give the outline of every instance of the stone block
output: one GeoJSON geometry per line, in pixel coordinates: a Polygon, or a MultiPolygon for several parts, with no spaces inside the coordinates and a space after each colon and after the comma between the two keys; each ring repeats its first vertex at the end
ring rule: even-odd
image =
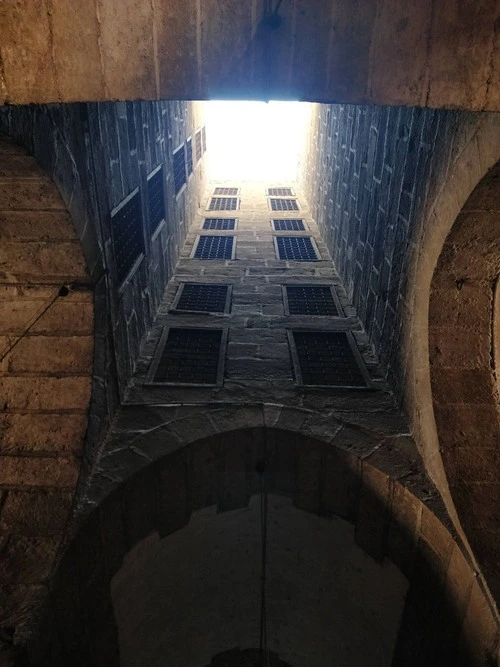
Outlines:
{"type": "Polygon", "coordinates": [[[57,536],[61,534],[69,514],[73,493],[66,490],[50,490],[38,489],[23,491],[9,491],[3,505],[0,517],[0,530],[26,536],[57,536]]]}
{"type": "Polygon", "coordinates": [[[18,411],[28,410],[33,411],[86,410],[90,399],[91,381],[89,377],[4,377],[0,378],[0,393],[3,397],[3,406],[5,411],[13,410],[18,411]]]}
{"type": "Polygon", "coordinates": [[[0,470],[0,485],[11,487],[49,487],[74,488],[78,477],[79,468],[78,461],[73,458],[59,457],[55,458],[42,456],[2,456],[0,470]]]}
{"type": "Polygon", "coordinates": [[[375,559],[380,561],[386,553],[387,527],[391,509],[391,480],[387,475],[368,464],[363,462],[362,467],[361,484],[356,532],[356,543],[375,559]]]}

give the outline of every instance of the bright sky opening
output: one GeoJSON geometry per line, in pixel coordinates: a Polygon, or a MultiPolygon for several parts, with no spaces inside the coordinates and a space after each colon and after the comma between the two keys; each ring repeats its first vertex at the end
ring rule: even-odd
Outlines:
{"type": "Polygon", "coordinates": [[[261,181],[295,181],[312,108],[312,104],[295,102],[244,102],[210,101],[205,104],[205,114],[207,130],[208,162],[208,180],[219,181],[231,180],[236,181],[252,180],[261,181]]]}

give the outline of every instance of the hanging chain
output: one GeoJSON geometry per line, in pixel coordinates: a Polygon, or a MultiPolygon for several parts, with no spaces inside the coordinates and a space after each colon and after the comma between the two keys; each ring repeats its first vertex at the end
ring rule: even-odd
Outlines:
{"type": "Polygon", "coordinates": [[[256,469],[259,475],[260,497],[260,516],[261,538],[261,598],[260,621],[260,637],[259,646],[261,667],[269,667],[269,663],[270,657],[267,642],[267,602],[266,598],[267,554],[267,536],[268,514],[268,501],[266,481],[264,476],[265,472],[265,461],[262,461],[257,464],[256,469]]]}

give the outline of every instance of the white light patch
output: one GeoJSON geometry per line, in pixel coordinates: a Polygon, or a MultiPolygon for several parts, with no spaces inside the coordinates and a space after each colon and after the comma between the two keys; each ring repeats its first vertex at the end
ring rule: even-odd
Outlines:
{"type": "Polygon", "coordinates": [[[293,102],[240,102],[210,101],[205,104],[205,113],[207,132],[208,162],[208,178],[214,181],[240,181],[244,180],[271,181],[275,182],[282,181],[292,182],[296,180],[299,161],[310,119],[312,105],[307,103],[293,102]]]}

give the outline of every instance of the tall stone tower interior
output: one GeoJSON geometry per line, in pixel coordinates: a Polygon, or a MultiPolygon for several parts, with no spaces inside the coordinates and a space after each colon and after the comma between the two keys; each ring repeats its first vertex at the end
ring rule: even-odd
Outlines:
{"type": "Polygon", "coordinates": [[[224,0],[98,0],[82,8],[67,0],[5,0],[0,15],[0,667],[500,667],[500,75],[497,2],[427,1],[417,8],[395,0],[352,3],[345,0],[224,0]]]}

